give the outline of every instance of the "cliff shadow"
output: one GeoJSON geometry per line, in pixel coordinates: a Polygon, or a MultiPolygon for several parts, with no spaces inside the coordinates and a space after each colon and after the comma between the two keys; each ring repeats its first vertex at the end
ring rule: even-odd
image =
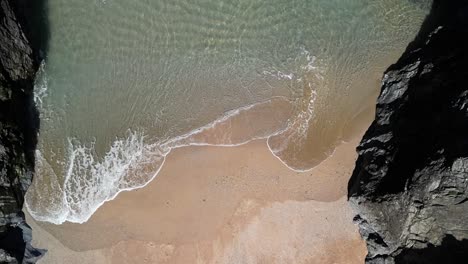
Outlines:
{"type": "Polygon", "coordinates": [[[31,246],[31,229],[24,221],[24,215],[21,210],[24,202],[24,195],[34,176],[35,162],[35,151],[37,146],[40,127],[40,118],[38,109],[34,101],[34,84],[36,75],[41,63],[47,56],[50,34],[48,18],[48,9],[47,0],[0,0],[0,17],[3,21],[0,25],[0,29],[4,33],[1,40],[7,52],[1,54],[6,60],[0,60],[0,89],[9,95],[0,99],[0,116],[1,138],[0,147],[8,150],[9,155],[6,160],[0,160],[0,170],[6,171],[9,179],[15,184],[3,186],[1,190],[5,196],[11,198],[2,202],[9,206],[2,208],[2,221],[0,233],[0,249],[12,256],[20,263],[33,263],[43,254],[45,250],[37,250],[31,246]],[[26,38],[27,42],[22,41],[21,33],[26,38]]]}
{"type": "Polygon", "coordinates": [[[460,241],[451,235],[446,235],[439,246],[430,245],[426,248],[422,249],[404,249],[395,259],[395,264],[419,264],[442,263],[449,263],[454,264],[463,263],[467,263],[468,259],[468,240],[465,239],[460,241]]]}
{"type": "Polygon", "coordinates": [[[442,149],[445,157],[445,167],[450,167],[457,158],[468,156],[468,138],[466,134],[468,130],[465,113],[452,105],[461,98],[460,94],[466,90],[466,81],[468,69],[468,54],[465,48],[468,44],[468,1],[462,0],[434,0],[430,11],[414,40],[410,43],[398,61],[387,69],[386,73],[403,70],[408,66],[417,62],[432,68],[426,72],[422,67],[410,70],[414,75],[406,85],[405,98],[398,98],[399,102],[377,105],[377,114],[375,118],[389,118],[390,125],[380,125],[374,122],[365,134],[364,139],[369,139],[375,136],[391,133],[393,138],[391,143],[379,143],[375,140],[363,147],[368,150],[372,148],[387,151],[386,155],[378,155],[374,152],[367,152],[359,156],[353,173],[348,183],[348,197],[365,194],[371,196],[376,200],[388,194],[393,195],[405,192],[417,178],[414,177],[415,172],[424,168],[429,160],[436,160],[442,149]],[[367,169],[372,167],[379,168],[386,168],[387,172],[377,180],[373,179],[367,169]],[[391,160],[390,164],[386,163],[391,160]]]}
{"type": "Polygon", "coordinates": [[[48,0],[16,0],[15,3],[16,13],[25,34],[32,47],[35,58],[35,62],[39,63],[43,60],[46,59],[49,47],[50,33],[50,29],[48,17],[49,17],[49,11],[48,0]]]}
{"type": "MultiPolygon", "coordinates": [[[[17,0],[10,2],[25,35],[31,46],[34,72],[37,73],[42,61],[46,60],[49,47],[50,31],[48,16],[48,0],[17,0]]],[[[34,84],[36,75],[35,73],[32,77],[19,85],[25,86],[25,91],[30,91],[23,94],[18,94],[18,100],[12,100],[19,103],[13,107],[19,126],[23,129],[24,137],[24,143],[27,165],[34,173],[35,163],[35,151],[37,147],[38,139],[38,135],[40,131],[40,118],[39,111],[34,101],[34,84]]]]}

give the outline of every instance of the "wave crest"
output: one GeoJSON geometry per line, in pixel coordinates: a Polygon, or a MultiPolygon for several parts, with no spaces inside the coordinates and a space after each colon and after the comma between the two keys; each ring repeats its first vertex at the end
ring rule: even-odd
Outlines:
{"type": "Polygon", "coordinates": [[[39,150],[36,156],[37,177],[33,180],[32,186],[26,196],[26,206],[33,217],[37,220],[60,224],[66,221],[77,223],[85,223],[104,202],[114,199],[122,191],[131,190],[143,187],[155,177],[163,166],[165,159],[172,149],[181,147],[210,145],[221,146],[234,146],[241,145],[256,139],[264,139],[277,134],[284,130],[293,110],[292,103],[284,98],[278,97],[270,100],[227,112],[224,116],[207,125],[180,136],[162,142],[148,143],[143,133],[135,132],[130,132],[127,138],[115,140],[103,158],[99,159],[95,153],[95,141],[88,145],[83,145],[76,139],[69,139],[65,176],[62,182],[39,150]]]}

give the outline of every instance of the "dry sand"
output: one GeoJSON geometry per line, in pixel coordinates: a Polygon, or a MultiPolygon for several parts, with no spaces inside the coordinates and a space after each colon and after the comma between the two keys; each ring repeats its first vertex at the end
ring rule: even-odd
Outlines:
{"type": "Polygon", "coordinates": [[[308,172],[293,172],[269,151],[266,140],[258,140],[236,147],[196,146],[174,149],[168,156],[164,166],[156,178],[144,188],[121,193],[112,201],[106,203],[84,224],[67,223],[59,225],[29,221],[33,229],[33,245],[50,250],[39,263],[96,264],[106,263],[216,264],[291,264],[313,263],[326,264],[363,263],[367,250],[359,235],[357,227],[352,223],[353,214],[346,201],[347,183],[352,172],[357,155],[355,149],[364,131],[372,120],[374,100],[369,100],[369,108],[363,107],[362,112],[353,119],[344,137],[349,141],[338,145],[333,155],[308,172]]]}
{"type": "Polygon", "coordinates": [[[49,249],[48,253],[40,263],[209,263],[363,263],[366,249],[352,220],[353,215],[345,200],[347,182],[353,169],[356,156],[355,148],[361,136],[355,136],[350,142],[339,145],[334,154],[312,170],[305,172],[293,172],[271,154],[264,140],[257,140],[238,147],[217,147],[211,146],[176,148],[167,158],[165,165],[156,179],[144,188],[122,193],[114,200],[103,205],[87,223],[55,225],[31,222],[35,246],[49,249]]]}
{"type": "Polygon", "coordinates": [[[304,172],[293,172],[269,151],[266,140],[258,140],[236,147],[194,146],[175,149],[167,156],[165,164],[156,178],[144,188],[121,193],[112,201],[106,203],[84,224],[70,224],[55,225],[28,220],[33,229],[33,245],[50,250],[38,264],[108,264],[140,263],[181,264],[353,264],[363,263],[367,250],[357,228],[352,222],[353,214],[346,201],[347,183],[354,167],[356,156],[355,148],[373,118],[376,92],[363,99],[357,114],[345,124],[344,142],[338,145],[332,155],[310,171],[304,172]]]}

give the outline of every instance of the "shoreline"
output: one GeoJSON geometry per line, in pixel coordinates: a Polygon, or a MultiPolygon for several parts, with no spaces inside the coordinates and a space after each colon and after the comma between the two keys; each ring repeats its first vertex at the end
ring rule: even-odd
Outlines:
{"type": "MultiPolygon", "coordinates": [[[[355,149],[374,116],[372,94],[346,127],[332,154],[312,169],[300,172],[292,170],[270,150],[267,138],[251,140],[238,146],[195,145],[173,148],[167,155],[156,177],[143,188],[120,192],[113,200],[105,202],[90,218],[86,223],[78,224],[68,222],[59,225],[30,220],[35,232],[33,246],[47,246],[49,251],[42,263],[63,263],[64,259],[71,264],[150,263],[178,264],[195,263],[207,264],[226,263],[272,263],[329,263],[358,264],[364,261],[367,250],[352,220],[353,213],[346,201],[347,186],[357,155],[355,149]]],[[[215,138],[216,133],[208,133],[208,139],[215,138]]]]}
{"type": "MultiPolygon", "coordinates": [[[[198,146],[176,148],[168,155],[159,175],[144,188],[121,193],[113,200],[106,203],[84,224],[67,223],[60,225],[37,223],[34,244],[40,245],[54,237],[57,244],[51,248],[43,263],[59,263],[60,258],[75,260],[79,263],[119,263],[116,259],[126,259],[121,253],[126,252],[133,258],[149,258],[155,261],[147,263],[193,263],[189,261],[199,257],[200,263],[233,263],[229,259],[244,257],[256,260],[248,263],[261,263],[262,254],[269,254],[265,243],[276,239],[287,241],[289,232],[276,233],[275,229],[287,231],[290,226],[286,222],[295,220],[298,229],[311,232],[316,230],[318,235],[301,238],[296,235],[290,243],[270,245],[277,250],[290,244],[305,246],[297,252],[316,252],[311,255],[326,257],[313,248],[332,245],[333,251],[327,250],[333,261],[340,256],[330,253],[349,245],[354,261],[340,260],[335,263],[361,263],[366,253],[365,247],[352,221],[352,213],[344,198],[356,155],[355,148],[361,136],[354,136],[350,141],[339,144],[334,153],[320,164],[307,172],[293,172],[269,151],[266,140],[256,140],[236,147],[198,146]],[[333,214],[331,225],[320,232],[318,227],[329,224],[326,213],[333,214]],[[245,243],[262,246],[256,249],[238,249],[245,243]],[[347,241],[341,247],[335,243],[337,239],[347,241]],[[263,226],[269,222],[278,227],[273,229],[263,226]],[[339,232],[335,230],[336,226],[345,226],[339,232]],[[135,249],[144,247],[144,253],[135,249]],[[334,238],[323,237],[332,233],[334,238]],[[280,213],[291,210],[290,215],[280,213]],[[314,225],[314,230],[304,229],[314,225]]],[[[267,263],[281,263],[279,255],[267,263]]],[[[309,263],[304,255],[298,263],[309,263]]]]}
{"type": "MultiPolygon", "coordinates": [[[[136,163],[150,163],[154,165],[140,177],[144,179],[141,183],[134,183],[135,186],[125,187],[119,187],[116,192],[112,191],[107,198],[100,197],[96,200],[100,202],[92,205],[90,211],[77,216],[75,212],[70,213],[70,206],[68,202],[68,193],[63,191],[64,187],[54,186],[60,190],[62,198],[54,198],[63,202],[60,211],[55,212],[60,218],[53,220],[47,216],[37,214],[27,201],[25,206],[30,214],[37,220],[55,224],[72,223],[82,224],[87,222],[98,209],[106,203],[112,201],[122,192],[133,191],[143,188],[155,180],[165,165],[166,159],[174,151],[182,148],[205,147],[219,147],[224,148],[239,147],[257,141],[263,141],[272,156],[279,160],[283,165],[293,172],[304,173],[309,172],[334,155],[337,147],[341,144],[350,140],[357,135],[370,119],[367,115],[370,111],[366,107],[355,115],[356,122],[351,122],[351,126],[347,125],[342,134],[329,148],[331,152],[327,157],[308,169],[300,169],[292,167],[276,153],[270,144],[271,139],[291,129],[289,126],[281,125],[285,119],[290,113],[292,106],[291,102],[281,97],[275,97],[267,100],[229,111],[219,118],[208,124],[180,136],[175,137],[162,143],[149,144],[142,142],[140,146],[142,153],[137,154],[136,163]],[[257,111],[266,116],[270,127],[262,127],[258,130],[244,132],[242,129],[247,117],[258,115],[257,111]],[[229,143],[220,143],[219,140],[226,140],[226,138],[219,138],[220,135],[224,136],[227,125],[229,128],[227,134],[229,143]],[[160,155],[149,154],[154,150],[161,151],[160,155]],[[359,116],[363,113],[367,114],[363,121],[359,116]],[[275,125],[269,124],[273,121],[275,125]],[[155,159],[151,162],[153,155],[155,159]],[[282,118],[277,118],[279,114],[282,118]]],[[[139,141],[139,135],[132,133],[127,141],[139,141]]],[[[120,181],[127,175],[121,175],[111,180],[120,181]]],[[[365,100],[372,109],[372,100],[365,100]]],[[[123,144],[133,147],[132,143],[127,142],[123,144]]],[[[35,181],[31,190],[35,190],[35,181]]],[[[371,94],[369,98],[377,96],[371,94]]],[[[66,176],[65,182],[70,177],[66,176]]],[[[36,177],[38,182],[40,177],[36,177]]],[[[127,165],[131,167],[132,163],[127,165]]],[[[34,196],[39,194],[30,194],[34,196]]]]}
{"type": "MultiPolygon", "coordinates": [[[[174,150],[182,148],[197,147],[236,147],[244,145],[257,140],[267,140],[271,137],[284,132],[288,127],[283,127],[287,116],[289,116],[292,106],[291,102],[285,98],[281,97],[274,97],[269,99],[228,111],[218,118],[207,124],[183,134],[161,142],[151,143],[142,142],[146,135],[129,131],[128,138],[117,138],[107,154],[114,152],[126,152],[122,149],[113,149],[116,142],[120,142],[121,147],[137,148],[136,154],[131,152],[124,154],[132,159],[136,159],[136,161],[129,161],[123,160],[119,162],[131,162],[124,166],[131,167],[137,164],[137,168],[142,165],[137,163],[147,163],[156,164],[157,167],[141,175],[136,175],[140,178],[145,178],[152,175],[141,183],[133,183],[133,187],[123,187],[119,186],[116,191],[112,192],[109,197],[99,197],[100,202],[93,205],[94,209],[89,212],[80,215],[81,219],[77,219],[76,215],[70,216],[70,206],[68,203],[68,193],[64,191],[69,180],[76,156],[72,155],[63,184],[56,182],[55,188],[60,189],[60,194],[64,197],[54,199],[62,200],[62,209],[60,210],[58,219],[51,219],[50,217],[41,215],[33,210],[28,201],[30,196],[41,195],[35,193],[36,184],[40,184],[39,176],[32,184],[32,187],[26,198],[25,206],[30,215],[34,215],[34,219],[55,224],[72,223],[82,224],[88,221],[97,210],[105,203],[113,200],[122,192],[137,190],[143,188],[149,184],[156,178],[163,167],[167,157],[174,150]],[[271,126],[272,132],[265,128],[261,128],[257,131],[251,132],[253,134],[246,137],[238,142],[228,143],[224,143],[225,138],[221,139],[223,143],[215,142],[219,140],[217,137],[219,132],[224,133],[223,128],[227,125],[237,127],[227,131],[229,136],[228,140],[233,141],[242,134],[243,115],[251,115],[255,111],[250,112],[249,110],[262,110],[263,107],[272,108],[266,117],[277,124],[271,126]],[[286,105],[281,107],[276,106],[277,102],[286,105]],[[277,118],[277,113],[282,113],[284,116],[277,118]],[[263,134],[264,130],[268,130],[267,134],[263,134]],[[283,112],[285,106],[289,109],[283,112]],[[241,121],[235,119],[241,118],[241,121]],[[240,124],[236,124],[237,120],[240,124]],[[34,190],[33,194],[30,193],[34,190]]],[[[70,145],[73,151],[75,148],[93,151],[93,147],[89,148],[86,146],[74,146],[69,138],[70,145]]],[[[111,175],[112,181],[120,181],[130,173],[125,173],[116,177],[111,175]]],[[[47,160],[43,159],[38,149],[41,162],[46,163],[50,168],[50,165],[47,160]]],[[[295,170],[287,165],[286,163],[282,161],[290,170],[295,170]]],[[[35,202],[36,198],[30,198],[35,202]]],[[[270,152],[277,157],[273,151],[270,152]]],[[[88,197],[80,197],[85,199],[88,197]]]]}

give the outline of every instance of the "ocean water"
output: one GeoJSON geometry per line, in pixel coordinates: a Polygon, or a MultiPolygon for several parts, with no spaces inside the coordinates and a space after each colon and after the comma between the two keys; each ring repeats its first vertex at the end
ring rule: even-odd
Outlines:
{"type": "Polygon", "coordinates": [[[26,206],[34,219],[59,224],[66,221],[84,223],[105,202],[112,199],[121,191],[143,187],[157,175],[172,148],[194,145],[236,146],[257,139],[266,139],[271,152],[291,169],[301,171],[311,169],[331,154],[353,122],[379,88],[379,80],[385,68],[395,61],[415,35],[429,8],[429,1],[399,0],[108,0],[48,0],[48,11],[51,36],[48,53],[36,80],[36,101],[41,111],[41,130],[36,159],[36,177],[26,196],[26,206]]]}

